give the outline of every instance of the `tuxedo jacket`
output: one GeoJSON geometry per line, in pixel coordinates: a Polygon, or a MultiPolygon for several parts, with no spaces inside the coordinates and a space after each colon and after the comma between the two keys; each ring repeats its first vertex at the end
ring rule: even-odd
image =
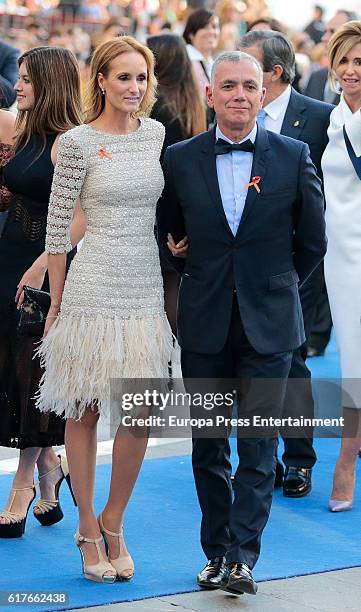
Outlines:
{"type": "Polygon", "coordinates": [[[165,187],[157,208],[157,228],[160,247],[164,255],[182,275],[178,303],[178,341],[183,349],[199,353],[214,354],[223,349],[229,329],[234,289],[236,289],[242,323],[249,342],[258,353],[268,354],[293,350],[305,342],[303,320],[298,290],[298,282],[303,283],[322,259],[326,250],[324,204],[320,181],[310,158],[308,147],[304,143],[258,128],[251,175],[260,177],[260,194],[253,186],[248,189],[244,210],[236,236],[232,234],[224,212],[218,182],[214,150],[215,129],[167,148],[163,164],[165,179],[165,187]],[[178,240],[187,235],[189,244],[186,261],[171,256],[166,244],[168,231],[178,240]]]}
{"type": "Polygon", "coordinates": [[[14,89],[15,84],[18,79],[18,68],[17,59],[19,55],[19,50],[7,44],[0,40],[0,108],[8,108],[16,101],[16,93],[14,89]]]}
{"type": "Polygon", "coordinates": [[[292,89],[289,102],[281,129],[280,134],[294,138],[308,144],[310,151],[310,156],[317,170],[318,176],[322,177],[321,163],[321,159],[328,142],[327,131],[329,126],[330,114],[335,106],[305,96],[292,89]]]}

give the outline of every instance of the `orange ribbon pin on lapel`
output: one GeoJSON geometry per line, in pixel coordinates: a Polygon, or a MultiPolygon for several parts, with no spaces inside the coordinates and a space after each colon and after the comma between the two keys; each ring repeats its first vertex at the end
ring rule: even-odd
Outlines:
{"type": "Polygon", "coordinates": [[[103,158],[106,158],[111,160],[112,158],[108,152],[107,151],[105,147],[101,147],[99,150],[98,155],[103,158]]]}
{"type": "Polygon", "coordinates": [[[248,188],[254,186],[258,194],[259,193],[261,192],[260,188],[258,185],[259,181],[260,183],[261,178],[260,176],[256,176],[251,179],[251,182],[246,185],[245,188],[248,188]]]}

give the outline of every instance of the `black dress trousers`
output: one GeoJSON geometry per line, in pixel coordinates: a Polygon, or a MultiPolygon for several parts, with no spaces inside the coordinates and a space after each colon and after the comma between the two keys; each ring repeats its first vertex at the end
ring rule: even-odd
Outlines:
{"type": "MultiPolygon", "coordinates": [[[[301,347],[295,350],[293,354],[285,398],[283,416],[297,418],[301,416],[308,418],[314,418],[314,403],[312,391],[311,374],[306,364],[307,348],[315,315],[318,297],[322,289],[323,277],[323,265],[320,264],[300,289],[300,298],[304,322],[306,341],[301,347]]],[[[280,429],[284,442],[285,449],[281,459],[287,467],[293,467],[312,468],[316,461],[316,455],[313,445],[313,429],[311,428],[297,430],[294,428],[280,429]]]]}
{"type": "MultiPolygon", "coordinates": [[[[268,519],[271,505],[275,473],[275,454],[277,442],[277,432],[263,437],[248,437],[244,430],[237,435],[237,448],[239,463],[235,474],[234,501],[230,479],[231,472],[230,449],[227,434],[220,437],[197,437],[194,428],[192,462],[197,492],[202,514],[201,535],[201,544],[207,559],[226,554],[227,562],[244,562],[252,568],[259,557],[261,536],[268,519]]],[[[181,350],[182,370],[187,391],[192,392],[192,379],[232,379],[253,381],[249,389],[237,404],[238,418],[244,417],[246,406],[252,405],[252,387],[254,382],[257,393],[255,413],[281,415],[287,377],[291,366],[292,352],[265,355],[257,353],[248,341],[241,320],[236,293],[234,293],[231,321],[226,343],[218,354],[202,354],[181,350]],[[268,385],[254,379],[272,379],[272,394],[268,385]]]]}

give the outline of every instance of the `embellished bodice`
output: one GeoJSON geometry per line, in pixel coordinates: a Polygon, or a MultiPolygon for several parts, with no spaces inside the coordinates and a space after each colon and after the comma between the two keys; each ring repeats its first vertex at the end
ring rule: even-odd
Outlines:
{"type": "Polygon", "coordinates": [[[88,243],[106,242],[109,249],[134,249],[139,251],[139,243],[144,241],[144,250],[149,243],[149,236],[153,236],[156,203],[162,192],[164,181],[159,159],[164,137],[164,127],[159,123],[151,119],[141,119],[139,129],[127,135],[118,135],[101,132],[88,125],[79,126],[62,135],[59,141],[58,156],[49,208],[46,249],[50,253],[64,252],[67,243],[69,228],[76,200],[80,198],[81,205],[87,217],[87,230],[84,246],[88,243]]]}

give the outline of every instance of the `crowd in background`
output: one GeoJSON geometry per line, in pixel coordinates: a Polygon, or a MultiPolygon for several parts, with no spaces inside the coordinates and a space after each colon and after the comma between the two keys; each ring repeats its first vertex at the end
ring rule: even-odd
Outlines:
{"type": "Polygon", "coordinates": [[[213,57],[223,51],[230,51],[236,49],[242,34],[252,29],[272,29],[288,34],[295,48],[297,64],[297,72],[294,87],[300,91],[305,93],[310,76],[315,70],[327,66],[326,42],[322,40],[325,30],[324,10],[322,6],[315,6],[313,15],[309,15],[309,23],[298,30],[290,29],[287,23],[281,23],[275,20],[263,0],[223,0],[215,1],[191,0],[189,2],[172,0],[156,1],[146,3],[135,0],[113,0],[100,2],[91,0],[50,0],[43,2],[32,0],[22,0],[12,4],[0,5],[0,34],[3,41],[7,42],[23,52],[33,47],[48,44],[63,47],[73,51],[79,61],[83,81],[87,81],[89,61],[93,49],[102,42],[123,33],[132,35],[141,42],[145,42],[148,36],[167,32],[171,32],[182,35],[189,16],[195,9],[204,8],[214,13],[215,38],[212,50],[213,57]]]}

